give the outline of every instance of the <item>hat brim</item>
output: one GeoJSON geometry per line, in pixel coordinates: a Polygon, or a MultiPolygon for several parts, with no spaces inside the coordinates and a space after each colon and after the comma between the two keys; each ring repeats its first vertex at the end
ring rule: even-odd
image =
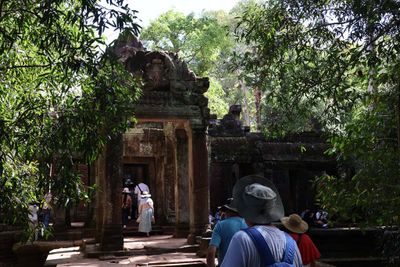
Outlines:
{"type": "Polygon", "coordinates": [[[281,199],[279,193],[273,183],[269,180],[261,176],[255,175],[250,175],[242,178],[237,181],[233,189],[233,206],[237,207],[239,214],[244,218],[256,224],[268,224],[275,221],[279,221],[284,215],[284,207],[281,199]],[[253,183],[257,183],[270,188],[276,193],[276,197],[275,204],[273,208],[265,209],[260,210],[260,207],[247,206],[243,198],[245,187],[253,183]]]}
{"type": "Polygon", "coordinates": [[[285,228],[286,228],[291,231],[291,232],[300,234],[305,233],[308,229],[308,225],[303,219],[298,227],[292,226],[289,222],[289,217],[284,217],[280,219],[282,220],[281,221],[285,228]]]}
{"type": "Polygon", "coordinates": [[[239,213],[237,209],[227,204],[220,207],[221,212],[222,211],[226,211],[227,210],[235,213],[239,213]]]}

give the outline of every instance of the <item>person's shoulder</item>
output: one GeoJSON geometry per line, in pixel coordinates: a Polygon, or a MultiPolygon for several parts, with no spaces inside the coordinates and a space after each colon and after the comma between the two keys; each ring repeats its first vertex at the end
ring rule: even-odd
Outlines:
{"type": "Polygon", "coordinates": [[[236,217],[229,217],[222,220],[220,220],[219,219],[218,224],[220,224],[221,226],[228,225],[236,224],[238,220],[236,217]]]}
{"type": "Polygon", "coordinates": [[[285,235],[286,236],[285,232],[276,227],[272,226],[256,226],[259,232],[265,236],[269,236],[269,238],[271,238],[279,240],[284,240],[286,239],[285,235]]]}
{"type": "Polygon", "coordinates": [[[240,230],[238,231],[234,234],[233,239],[242,240],[246,239],[247,240],[249,236],[248,235],[244,230],[240,230]]]}
{"type": "Polygon", "coordinates": [[[245,221],[242,217],[234,216],[236,217],[231,217],[233,222],[236,224],[239,224],[246,228],[248,227],[245,221]]]}
{"type": "Polygon", "coordinates": [[[262,232],[266,232],[280,234],[284,235],[285,233],[285,232],[281,230],[277,227],[271,226],[259,225],[261,226],[256,226],[257,229],[262,232]]]}
{"type": "Polygon", "coordinates": [[[300,234],[289,232],[285,233],[287,234],[295,240],[297,240],[298,239],[298,235],[300,234]]]}
{"type": "Polygon", "coordinates": [[[311,238],[308,234],[304,233],[303,235],[302,233],[302,239],[309,241],[313,242],[312,241],[311,238]]]}
{"type": "Polygon", "coordinates": [[[234,217],[229,217],[231,218],[238,221],[245,221],[244,218],[243,218],[239,216],[232,216],[234,217]]]}

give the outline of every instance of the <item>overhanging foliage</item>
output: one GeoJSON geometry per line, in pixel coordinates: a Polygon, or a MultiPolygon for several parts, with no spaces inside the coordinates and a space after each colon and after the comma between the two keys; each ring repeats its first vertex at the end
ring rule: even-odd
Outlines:
{"type": "Polygon", "coordinates": [[[264,110],[269,112],[264,118],[266,132],[270,135],[282,135],[292,132],[322,128],[334,147],[329,152],[336,155],[342,168],[338,176],[323,176],[316,181],[318,196],[322,206],[345,222],[367,225],[399,224],[399,217],[396,210],[400,203],[399,170],[399,147],[400,143],[399,108],[400,77],[399,58],[400,18],[398,1],[306,1],[298,0],[272,1],[247,5],[236,31],[238,38],[253,48],[237,55],[238,62],[254,77],[253,84],[263,90],[265,95],[264,110]]]}
{"type": "Polygon", "coordinates": [[[15,1],[11,0],[0,2],[0,191],[0,222],[23,225],[27,225],[28,218],[27,207],[29,203],[41,202],[45,192],[51,188],[58,205],[68,205],[80,198],[88,198],[87,189],[82,184],[76,167],[77,163],[90,163],[95,159],[111,134],[124,130],[128,110],[125,108],[138,97],[138,87],[133,77],[128,73],[105,43],[102,35],[106,28],[123,29],[138,34],[139,26],[135,22],[135,11],[130,9],[122,0],[97,1],[93,0],[75,1],[39,1],[33,0],[15,1]]]}

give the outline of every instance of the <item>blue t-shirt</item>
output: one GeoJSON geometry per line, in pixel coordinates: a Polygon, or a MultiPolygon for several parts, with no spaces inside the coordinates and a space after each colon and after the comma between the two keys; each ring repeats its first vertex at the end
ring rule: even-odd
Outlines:
{"type": "Polygon", "coordinates": [[[230,242],[234,234],[240,230],[248,227],[243,218],[239,217],[230,217],[225,219],[218,222],[214,228],[211,240],[209,244],[216,247],[218,251],[218,261],[220,265],[223,260],[227,250],[230,242]]]}

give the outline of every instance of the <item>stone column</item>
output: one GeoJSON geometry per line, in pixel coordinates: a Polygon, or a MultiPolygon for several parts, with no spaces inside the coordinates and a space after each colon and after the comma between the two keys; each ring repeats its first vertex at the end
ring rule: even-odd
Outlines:
{"type": "Polygon", "coordinates": [[[208,222],[209,208],[209,192],[208,169],[208,158],[206,140],[206,135],[204,127],[199,129],[193,129],[191,141],[192,141],[191,151],[192,155],[192,170],[193,172],[190,190],[191,197],[190,198],[190,233],[188,237],[188,243],[193,245],[196,241],[196,237],[201,235],[205,226],[208,222]]]}
{"type": "Polygon", "coordinates": [[[121,202],[122,182],[122,134],[112,136],[106,146],[105,151],[102,156],[98,161],[98,166],[97,177],[99,188],[97,194],[97,221],[98,225],[97,230],[97,237],[101,251],[114,251],[123,249],[122,220],[121,202]]]}
{"type": "Polygon", "coordinates": [[[188,235],[189,231],[190,213],[189,215],[190,207],[190,196],[189,167],[188,142],[188,138],[185,130],[181,129],[176,129],[176,168],[175,193],[176,203],[175,207],[176,211],[175,213],[176,217],[175,232],[174,237],[185,237],[188,235]]]}

